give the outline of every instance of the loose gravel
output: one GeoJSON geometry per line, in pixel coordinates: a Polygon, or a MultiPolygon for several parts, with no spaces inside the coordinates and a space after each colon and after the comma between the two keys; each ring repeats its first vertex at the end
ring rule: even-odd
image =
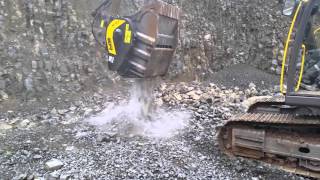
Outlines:
{"type": "MultiPolygon", "coordinates": [[[[3,113],[0,117],[0,179],[247,179],[251,180],[264,179],[304,179],[304,178],[278,170],[274,167],[257,162],[249,161],[239,158],[229,158],[220,151],[216,139],[218,127],[224,124],[232,115],[242,111],[241,103],[249,97],[259,95],[270,95],[272,91],[260,90],[252,83],[246,88],[242,89],[235,87],[230,89],[211,83],[200,83],[192,82],[172,84],[163,82],[155,92],[155,100],[161,114],[175,112],[185,113],[190,116],[183,116],[185,125],[175,127],[174,132],[164,136],[156,136],[148,135],[148,130],[144,133],[138,133],[140,129],[132,131],[132,124],[139,128],[139,124],[132,120],[131,115],[126,114],[128,121],[117,121],[117,117],[126,117],[121,112],[111,120],[98,124],[90,124],[90,119],[98,117],[108,119],[112,114],[111,108],[123,107],[129,97],[123,94],[109,96],[101,92],[91,96],[84,97],[79,101],[63,109],[45,108],[39,113],[19,113],[11,112],[3,113]],[[48,164],[52,164],[56,162],[53,168],[48,168],[48,164]]],[[[181,116],[172,116],[171,121],[180,120],[181,116]]],[[[164,124],[154,123],[153,128],[164,124]]]]}

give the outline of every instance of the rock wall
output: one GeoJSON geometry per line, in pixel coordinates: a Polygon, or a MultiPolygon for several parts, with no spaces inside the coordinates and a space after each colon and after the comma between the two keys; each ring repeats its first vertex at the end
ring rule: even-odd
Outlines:
{"type": "Polygon", "coordinates": [[[88,88],[93,88],[96,84],[108,83],[109,80],[107,71],[107,67],[102,57],[102,53],[98,52],[91,34],[89,24],[90,16],[84,16],[84,14],[90,14],[92,4],[87,1],[47,0],[0,0],[0,31],[1,37],[0,48],[0,99],[5,99],[9,96],[21,95],[25,98],[37,96],[45,97],[53,93],[67,93],[71,92],[75,93],[88,88]],[[86,11],[82,9],[88,8],[86,11]]]}
{"type": "Polygon", "coordinates": [[[277,0],[267,1],[263,0],[181,0],[177,2],[183,11],[181,37],[181,49],[179,49],[177,58],[179,59],[174,68],[182,70],[178,74],[182,72],[188,72],[190,78],[196,78],[200,79],[210,77],[210,73],[220,70],[232,64],[247,63],[267,71],[276,71],[272,64],[272,61],[278,59],[283,47],[283,40],[286,35],[288,23],[290,19],[281,15],[282,2],[277,0]]]}
{"type": "MultiPolygon", "coordinates": [[[[91,13],[101,1],[95,0],[0,0],[0,101],[13,96],[20,96],[26,98],[36,96],[44,97],[51,94],[77,92],[88,89],[93,89],[97,86],[104,86],[111,83],[110,72],[108,72],[102,49],[97,47],[91,33],[90,23],[91,19],[91,13]]],[[[247,63],[269,71],[272,67],[272,60],[277,59],[277,55],[282,46],[288,23],[288,19],[280,15],[281,3],[277,0],[268,1],[262,0],[166,0],[169,2],[179,5],[183,11],[180,38],[180,45],[170,72],[170,77],[183,77],[187,80],[202,79],[208,77],[214,72],[233,64],[247,63]]]]}

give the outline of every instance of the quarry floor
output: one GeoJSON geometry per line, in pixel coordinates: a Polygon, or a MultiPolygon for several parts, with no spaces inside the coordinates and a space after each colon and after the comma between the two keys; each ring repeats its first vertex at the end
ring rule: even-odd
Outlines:
{"type": "Polygon", "coordinates": [[[176,83],[164,82],[160,83],[154,92],[157,108],[153,113],[151,122],[139,117],[140,110],[143,106],[138,102],[130,85],[106,88],[93,93],[87,92],[75,97],[62,97],[41,102],[32,101],[23,103],[13,100],[1,103],[0,128],[0,179],[224,179],[246,179],[250,180],[267,179],[307,179],[302,177],[287,173],[265,164],[240,158],[229,158],[220,151],[216,138],[218,127],[222,126],[230,117],[241,111],[241,102],[250,97],[258,95],[272,95],[274,87],[278,81],[278,77],[245,65],[238,65],[214,74],[210,80],[202,83],[194,82],[176,83]]]}

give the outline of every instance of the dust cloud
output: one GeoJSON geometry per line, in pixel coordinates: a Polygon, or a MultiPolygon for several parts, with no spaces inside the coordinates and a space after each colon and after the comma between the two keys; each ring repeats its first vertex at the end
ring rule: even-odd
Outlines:
{"type": "Polygon", "coordinates": [[[107,133],[120,135],[131,136],[138,135],[155,138],[169,138],[177,134],[182,129],[188,125],[188,122],[191,118],[191,113],[185,110],[171,110],[164,108],[155,106],[154,102],[153,93],[154,84],[147,82],[135,82],[131,90],[129,100],[124,100],[119,103],[111,103],[107,104],[105,109],[100,113],[90,118],[86,121],[95,126],[102,131],[107,133]]]}

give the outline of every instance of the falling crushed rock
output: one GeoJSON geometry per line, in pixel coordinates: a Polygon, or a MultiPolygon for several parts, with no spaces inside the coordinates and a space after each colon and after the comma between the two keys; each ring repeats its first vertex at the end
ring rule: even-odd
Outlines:
{"type": "MultiPolygon", "coordinates": [[[[107,104],[105,110],[93,117],[86,120],[91,124],[96,126],[101,130],[112,134],[127,135],[131,136],[138,135],[149,137],[168,138],[176,134],[180,130],[184,128],[188,125],[188,122],[191,118],[191,112],[184,108],[177,110],[176,108],[175,110],[167,108],[160,108],[154,105],[152,107],[152,111],[147,113],[147,117],[141,113],[144,109],[148,105],[153,103],[153,98],[149,98],[153,96],[152,91],[153,89],[149,90],[150,93],[145,93],[148,97],[147,101],[141,100],[142,88],[132,88],[129,101],[122,101],[118,104],[112,103],[107,104]]],[[[144,88],[153,88],[153,86],[149,87],[144,88]]]]}

